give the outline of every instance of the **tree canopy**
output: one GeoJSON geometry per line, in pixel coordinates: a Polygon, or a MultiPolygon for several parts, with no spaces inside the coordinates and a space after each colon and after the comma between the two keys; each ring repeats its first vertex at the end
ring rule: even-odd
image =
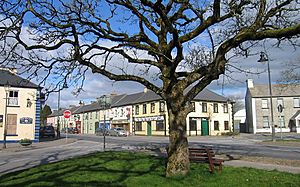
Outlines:
{"type": "Polygon", "coordinates": [[[57,85],[70,81],[78,84],[78,90],[82,87],[84,76],[89,68],[93,73],[98,73],[116,81],[134,81],[139,83],[159,94],[166,102],[168,109],[170,129],[170,143],[168,151],[168,157],[167,176],[187,173],[189,169],[189,163],[188,159],[185,116],[191,111],[191,100],[202,90],[214,80],[224,73],[230,64],[231,55],[246,56],[251,53],[251,49],[260,45],[260,41],[264,41],[268,39],[277,39],[279,45],[285,39],[293,45],[297,45],[300,30],[299,17],[300,4],[298,0],[230,0],[226,1],[216,0],[201,1],[195,0],[70,0],[67,1],[57,0],[50,1],[46,0],[1,0],[0,5],[0,36],[2,61],[0,66],[13,66],[28,73],[33,77],[38,76],[41,84],[49,85],[54,82],[52,90],[59,89],[57,85]]]}

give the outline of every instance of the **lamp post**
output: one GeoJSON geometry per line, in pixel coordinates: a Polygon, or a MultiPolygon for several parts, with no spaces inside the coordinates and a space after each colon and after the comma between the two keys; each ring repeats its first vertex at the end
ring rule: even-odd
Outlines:
{"type": "MultiPolygon", "coordinates": [[[[58,101],[57,116],[57,130],[56,128],[57,132],[57,139],[61,138],[60,137],[60,120],[59,116],[60,104],[60,93],[61,89],[59,86],[58,95],[58,101]]],[[[68,88],[67,83],[66,85],[66,81],[63,85],[62,89],[67,88],[68,88]]]]}
{"type": "Polygon", "coordinates": [[[272,140],[273,142],[277,141],[275,139],[275,132],[274,121],[273,108],[273,104],[272,97],[273,99],[272,92],[271,82],[270,69],[269,60],[267,54],[265,52],[261,52],[260,56],[260,60],[259,58],[258,62],[267,62],[268,73],[269,89],[270,102],[270,106],[271,110],[270,109],[271,117],[271,122],[272,136],[272,140]]]}
{"type": "Polygon", "coordinates": [[[103,99],[101,99],[101,103],[103,110],[104,108],[103,116],[104,120],[103,131],[103,151],[105,151],[106,147],[105,143],[106,145],[106,114],[107,104],[106,97],[108,96],[104,95],[100,97],[103,99]]]}
{"type": "Polygon", "coordinates": [[[6,147],[6,143],[7,127],[7,120],[8,122],[7,117],[8,119],[7,114],[8,98],[9,91],[10,87],[9,83],[7,82],[5,86],[4,84],[5,94],[6,94],[5,99],[5,120],[4,127],[3,142],[3,149],[7,148],[6,147]]]}

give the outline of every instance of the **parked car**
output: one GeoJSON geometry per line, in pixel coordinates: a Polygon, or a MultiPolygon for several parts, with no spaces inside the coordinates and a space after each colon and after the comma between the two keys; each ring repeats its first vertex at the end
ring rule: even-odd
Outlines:
{"type": "MultiPolygon", "coordinates": [[[[99,127],[99,128],[96,129],[95,132],[97,136],[101,136],[105,133],[103,133],[104,129],[99,127]]],[[[105,129],[106,134],[104,135],[108,135],[108,129],[105,129]]]]}
{"type": "Polygon", "coordinates": [[[111,136],[127,136],[128,133],[122,128],[120,127],[116,127],[118,128],[113,128],[108,130],[108,134],[111,136]]]}
{"type": "Polygon", "coordinates": [[[55,135],[55,131],[53,126],[44,126],[40,128],[40,136],[41,138],[46,137],[53,137],[54,139],[55,135]]]}
{"type": "Polygon", "coordinates": [[[80,133],[78,132],[80,131],[76,128],[72,127],[68,128],[64,128],[60,131],[63,133],[76,134],[80,133]]]}

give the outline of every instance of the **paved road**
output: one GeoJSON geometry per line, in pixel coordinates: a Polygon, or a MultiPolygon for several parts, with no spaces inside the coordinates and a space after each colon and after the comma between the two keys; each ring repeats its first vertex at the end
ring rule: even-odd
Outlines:
{"type": "MultiPolygon", "coordinates": [[[[82,155],[98,151],[103,151],[103,136],[87,135],[72,135],[68,137],[78,138],[78,141],[70,144],[65,144],[61,141],[53,146],[36,149],[29,149],[25,151],[18,151],[0,150],[0,175],[7,173],[32,167],[38,165],[73,157],[78,155],[82,155]]],[[[256,144],[256,142],[261,140],[246,138],[215,137],[189,137],[189,142],[190,146],[211,146],[220,153],[249,155],[256,156],[268,156],[277,158],[300,159],[300,148],[277,146],[265,146],[256,144]]],[[[165,147],[168,143],[168,137],[146,137],[133,136],[129,137],[106,137],[106,149],[137,149],[146,147],[151,148],[165,147]]]]}
{"type": "MultiPolygon", "coordinates": [[[[268,145],[264,145],[256,144],[267,138],[263,137],[259,138],[261,139],[250,137],[239,137],[235,138],[229,137],[189,137],[189,146],[194,147],[200,147],[202,146],[211,147],[219,153],[230,154],[236,154],[252,156],[264,156],[278,158],[296,160],[300,160],[300,147],[274,146],[268,145]]],[[[132,146],[165,147],[168,145],[168,137],[158,137],[136,136],[131,136],[129,137],[106,137],[106,142],[109,144],[115,144],[124,147],[128,146],[128,147],[132,146]]],[[[103,136],[85,135],[71,135],[71,137],[75,137],[79,139],[102,143],[103,141],[103,136]]]]}

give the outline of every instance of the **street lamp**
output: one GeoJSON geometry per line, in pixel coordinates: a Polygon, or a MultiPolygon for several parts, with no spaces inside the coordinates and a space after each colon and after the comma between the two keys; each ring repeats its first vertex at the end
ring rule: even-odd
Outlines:
{"type": "Polygon", "coordinates": [[[106,145],[105,146],[106,142],[106,114],[107,104],[106,97],[108,96],[104,95],[102,96],[101,97],[101,102],[100,100],[102,107],[100,108],[104,109],[103,112],[104,110],[103,114],[104,122],[102,129],[103,127],[103,151],[105,151],[106,145]]]}
{"type": "Polygon", "coordinates": [[[261,52],[260,56],[260,60],[259,58],[258,62],[267,62],[268,73],[269,89],[270,103],[271,111],[270,109],[271,113],[271,120],[272,136],[272,140],[273,142],[277,141],[275,139],[275,132],[274,121],[273,108],[273,104],[272,97],[273,99],[272,92],[271,82],[270,69],[269,60],[267,54],[265,52],[261,52]]]}
{"type": "Polygon", "coordinates": [[[7,115],[7,111],[8,101],[8,97],[10,86],[9,82],[7,81],[6,85],[4,85],[4,89],[6,94],[5,99],[5,120],[4,127],[3,142],[3,149],[7,148],[6,147],[6,143],[7,129],[7,120],[8,122],[7,115]]]}
{"type": "MultiPolygon", "coordinates": [[[[61,138],[60,137],[60,121],[59,117],[60,103],[60,93],[61,89],[59,86],[58,95],[58,102],[57,117],[57,139],[61,138]]],[[[63,85],[62,89],[67,88],[68,88],[68,86],[66,82],[63,84],[63,85]]]]}

